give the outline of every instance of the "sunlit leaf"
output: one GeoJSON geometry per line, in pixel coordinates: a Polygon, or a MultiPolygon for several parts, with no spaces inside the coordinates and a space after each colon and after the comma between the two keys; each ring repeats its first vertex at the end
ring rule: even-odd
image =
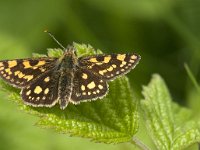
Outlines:
{"type": "Polygon", "coordinates": [[[143,90],[143,94],[145,98],[142,102],[142,107],[145,114],[145,119],[147,128],[150,135],[152,139],[158,150],[173,150],[177,149],[177,150],[186,148],[192,144],[196,143],[200,141],[200,130],[197,122],[191,119],[192,113],[191,111],[185,108],[181,107],[176,104],[172,102],[171,97],[167,88],[162,78],[158,75],[154,75],[151,81],[148,86],[145,86],[143,90]]]}

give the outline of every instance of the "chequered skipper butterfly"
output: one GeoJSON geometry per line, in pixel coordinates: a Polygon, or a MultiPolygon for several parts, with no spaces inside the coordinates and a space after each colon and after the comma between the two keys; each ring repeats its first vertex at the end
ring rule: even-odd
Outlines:
{"type": "Polygon", "coordinates": [[[21,89],[21,96],[25,104],[37,107],[51,107],[58,103],[60,104],[60,108],[63,109],[67,106],[69,102],[74,104],[78,104],[83,101],[87,101],[94,100],[104,97],[108,91],[108,86],[107,82],[112,80],[119,76],[127,73],[136,66],[140,59],[139,55],[133,53],[127,54],[112,54],[108,55],[104,54],[100,54],[91,56],[81,57],[78,58],[76,54],[76,50],[74,46],[66,48],[63,54],[60,58],[47,57],[35,58],[20,59],[8,60],[4,60],[0,61],[0,77],[9,83],[13,86],[21,89]]]}

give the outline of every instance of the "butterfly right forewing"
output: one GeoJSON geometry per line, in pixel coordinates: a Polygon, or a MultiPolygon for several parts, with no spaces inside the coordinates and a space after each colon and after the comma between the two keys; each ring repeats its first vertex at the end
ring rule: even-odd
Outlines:
{"type": "Polygon", "coordinates": [[[79,59],[79,63],[80,67],[85,68],[90,71],[101,77],[106,80],[112,80],[117,77],[124,74],[128,73],[130,70],[136,66],[140,59],[140,56],[136,54],[132,53],[133,54],[115,54],[107,55],[101,54],[103,55],[98,55],[90,56],[82,58],[79,59]]]}

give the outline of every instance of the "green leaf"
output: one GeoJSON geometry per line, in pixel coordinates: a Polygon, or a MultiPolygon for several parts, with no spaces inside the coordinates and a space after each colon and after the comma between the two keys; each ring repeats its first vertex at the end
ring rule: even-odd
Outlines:
{"type": "Polygon", "coordinates": [[[96,54],[102,54],[101,50],[97,49],[96,51],[91,45],[88,44],[88,45],[83,44],[79,44],[74,42],[73,44],[74,46],[77,50],[77,54],[79,57],[84,56],[96,54]]]}
{"type": "Polygon", "coordinates": [[[151,137],[158,150],[177,150],[184,149],[191,145],[195,143],[200,142],[200,130],[198,124],[195,120],[192,120],[192,112],[188,109],[182,107],[172,102],[172,100],[168,90],[162,78],[158,75],[154,75],[149,85],[143,88],[143,94],[145,98],[141,103],[143,108],[146,126],[151,137]]]}
{"type": "MultiPolygon", "coordinates": [[[[97,142],[112,143],[117,143],[131,141],[138,128],[138,114],[137,109],[138,101],[133,96],[127,77],[124,76],[114,81],[109,83],[109,94],[104,98],[100,100],[82,103],[78,105],[69,104],[65,110],[61,110],[58,105],[51,108],[37,108],[25,105],[24,105],[22,100],[19,94],[20,91],[8,85],[3,82],[0,83],[1,87],[9,94],[9,99],[11,99],[18,104],[20,109],[28,113],[39,116],[40,120],[35,124],[43,128],[51,128],[55,129],[59,133],[69,134],[73,136],[77,136],[89,138],[97,142]]],[[[91,46],[81,45],[75,43],[74,45],[76,49],[79,56],[87,54],[94,54],[94,50],[91,46]]],[[[60,56],[63,52],[58,49],[48,49],[48,56],[54,57],[60,56]]]]}
{"type": "Polygon", "coordinates": [[[47,51],[48,55],[48,57],[59,57],[63,54],[63,50],[58,48],[52,49],[54,48],[49,48],[47,49],[48,53],[47,51]]]}
{"type": "Polygon", "coordinates": [[[35,53],[32,53],[32,56],[35,58],[43,57],[47,57],[47,55],[35,53]]]}

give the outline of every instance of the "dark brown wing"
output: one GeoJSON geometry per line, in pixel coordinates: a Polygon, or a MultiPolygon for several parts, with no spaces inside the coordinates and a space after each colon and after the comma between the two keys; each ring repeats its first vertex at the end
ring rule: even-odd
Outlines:
{"type": "Polygon", "coordinates": [[[60,74],[53,69],[43,74],[29,85],[26,87],[22,89],[21,94],[22,98],[26,104],[37,107],[41,107],[43,106],[47,107],[51,107],[55,105],[58,101],[58,87],[60,74]]]}
{"type": "Polygon", "coordinates": [[[71,102],[75,104],[79,103],[83,101],[92,100],[94,100],[98,98],[101,98],[107,94],[108,90],[108,86],[106,82],[107,81],[102,80],[100,77],[85,69],[80,69],[75,72],[75,74],[73,84],[73,89],[70,102],[71,102]]]}
{"type": "Polygon", "coordinates": [[[19,87],[24,87],[28,85],[34,80],[41,75],[41,74],[54,67],[57,58],[49,58],[46,57],[42,58],[24,59],[6,60],[0,61],[0,77],[12,85],[21,88],[19,87]]]}
{"type": "Polygon", "coordinates": [[[104,79],[107,80],[111,80],[123,74],[125,74],[131,70],[133,68],[134,68],[139,61],[140,60],[140,56],[136,54],[112,54],[110,55],[100,55],[85,57],[79,58],[79,66],[88,70],[100,76],[104,79]]]}

